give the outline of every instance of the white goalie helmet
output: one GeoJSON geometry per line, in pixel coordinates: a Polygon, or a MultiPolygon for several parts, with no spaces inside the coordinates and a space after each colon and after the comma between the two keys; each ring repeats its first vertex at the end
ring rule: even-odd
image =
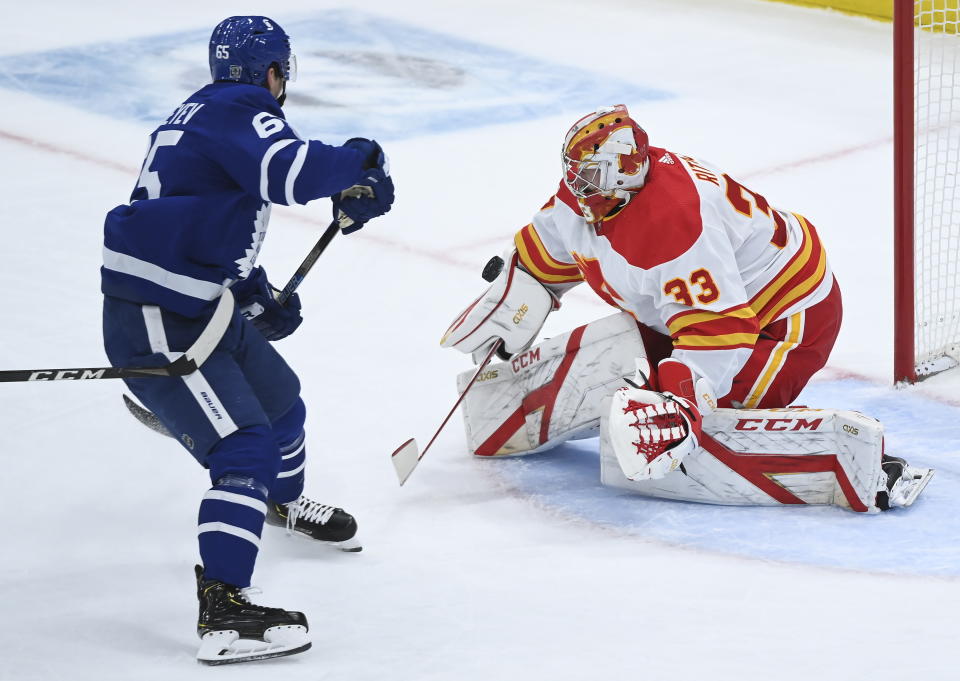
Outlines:
{"type": "Polygon", "coordinates": [[[649,167],[649,141],[647,133],[629,116],[626,106],[622,105],[600,108],[577,121],[570,129],[565,137],[562,156],[565,183],[577,199],[585,218],[591,223],[600,222],[619,205],[630,200],[635,192],[643,187],[649,167]]]}

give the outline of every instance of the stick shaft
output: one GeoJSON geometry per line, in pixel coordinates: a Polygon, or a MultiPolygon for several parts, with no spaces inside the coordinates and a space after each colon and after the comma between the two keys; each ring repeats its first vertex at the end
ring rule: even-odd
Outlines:
{"type": "Polygon", "coordinates": [[[173,373],[166,367],[131,367],[127,368],[107,367],[62,368],[48,369],[8,370],[0,371],[0,382],[56,381],[63,380],[92,380],[115,379],[155,376],[170,376],[179,374],[173,373]]]}
{"type": "Polygon", "coordinates": [[[498,340],[494,344],[477,369],[477,370],[433,436],[419,456],[418,461],[423,458],[442,430],[446,425],[469,391],[502,344],[503,340],[498,340]]]}
{"type": "Polygon", "coordinates": [[[279,304],[284,305],[300,285],[321,255],[339,231],[343,220],[334,220],[326,229],[317,242],[294,273],[277,298],[279,304]]]}
{"type": "Polygon", "coordinates": [[[166,365],[150,367],[98,367],[10,370],[0,371],[0,382],[54,381],[63,380],[94,380],[165,376],[184,376],[197,370],[205,361],[219,343],[228,327],[234,311],[234,299],[230,290],[225,288],[212,316],[198,338],[180,357],[166,365]]]}

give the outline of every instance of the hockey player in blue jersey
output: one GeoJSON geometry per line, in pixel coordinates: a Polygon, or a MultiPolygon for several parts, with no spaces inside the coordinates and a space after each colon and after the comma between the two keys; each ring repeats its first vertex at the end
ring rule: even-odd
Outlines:
{"type": "Polygon", "coordinates": [[[343,510],[303,498],[306,411],[297,377],[270,343],[293,333],[301,322],[299,297],[295,294],[283,306],[256,259],[267,230],[272,203],[297,204],[332,196],[335,216],[347,216],[351,232],[390,209],[394,189],[383,152],[377,142],[357,137],[338,147],[300,138],[286,121],[281,106],[296,67],[288,36],[277,23],[261,15],[227,18],[214,29],[209,45],[212,82],[189,97],[154,132],[131,201],[110,211],[105,220],[102,276],[105,348],[113,366],[164,364],[183,353],[203,330],[224,290],[229,287],[238,305],[220,344],[198,371],[184,377],[129,379],[128,386],[209,472],[212,485],[201,500],[198,523],[199,550],[203,565],[196,570],[199,607],[200,661],[215,663],[252,660],[296,653],[310,648],[304,614],[254,605],[243,594],[250,585],[264,521],[348,550],[358,550],[355,519],[343,510]],[[363,190],[340,194],[353,186],[363,190]]]}

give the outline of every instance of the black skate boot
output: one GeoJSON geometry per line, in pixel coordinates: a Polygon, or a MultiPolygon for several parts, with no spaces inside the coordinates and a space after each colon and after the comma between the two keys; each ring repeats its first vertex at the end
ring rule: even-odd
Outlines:
{"type": "Polygon", "coordinates": [[[268,500],[267,505],[266,523],[275,526],[285,526],[289,532],[296,533],[349,552],[359,552],[363,548],[356,537],[357,524],[353,516],[342,509],[315,502],[303,496],[293,502],[283,504],[268,500]]]}
{"type": "Polygon", "coordinates": [[[197,630],[202,642],[197,657],[200,662],[212,665],[252,661],[300,653],[310,648],[312,643],[307,639],[308,623],[303,613],[261,606],[251,603],[240,588],[219,581],[204,579],[202,566],[196,565],[195,569],[199,607],[197,630]]]}
{"type": "Polygon", "coordinates": [[[883,454],[881,467],[886,476],[886,490],[879,491],[876,498],[876,505],[882,511],[888,511],[891,507],[900,506],[904,507],[909,506],[913,503],[926,486],[934,473],[933,469],[922,469],[909,466],[904,459],[883,454]]]}

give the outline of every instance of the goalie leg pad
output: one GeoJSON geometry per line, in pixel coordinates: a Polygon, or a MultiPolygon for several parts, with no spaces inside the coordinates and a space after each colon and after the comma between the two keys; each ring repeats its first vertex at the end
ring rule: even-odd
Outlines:
{"type": "Polygon", "coordinates": [[[887,477],[880,465],[883,448],[883,427],[878,421],[853,411],[789,408],[757,410],[719,409],[704,417],[701,445],[684,458],[684,471],[675,471],[658,480],[631,481],[623,474],[611,444],[608,417],[601,425],[601,479],[603,484],[630,490],[648,496],[729,505],[765,505],[832,504],[860,512],[878,512],[877,493],[886,489],[887,477]]]}
{"type": "MultiPolygon", "coordinates": [[[[645,356],[644,346],[635,321],[627,313],[617,313],[542,342],[508,361],[491,364],[464,398],[463,413],[469,449],[476,456],[496,456],[528,454],[544,450],[570,439],[596,436],[600,421],[601,401],[623,385],[623,378],[634,375],[637,357],[645,356]]],[[[469,370],[458,376],[458,389],[461,393],[474,372],[469,370]]]]}

